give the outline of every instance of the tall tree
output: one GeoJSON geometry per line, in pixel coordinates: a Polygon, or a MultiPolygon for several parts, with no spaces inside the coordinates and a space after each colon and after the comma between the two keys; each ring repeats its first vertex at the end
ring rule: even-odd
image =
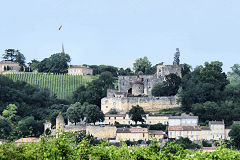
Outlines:
{"type": "Polygon", "coordinates": [[[240,149],[240,125],[238,124],[234,124],[233,126],[232,124],[231,131],[230,130],[229,135],[233,141],[234,146],[238,149],[240,149]]]}
{"type": "Polygon", "coordinates": [[[183,107],[183,110],[188,112],[191,111],[191,108],[193,104],[198,103],[203,103],[207,101],[218,102],[222,99],[225,87],[229,82],[226,75],[222,70],[222,62],[214,61],[210,63],[206,62],[205,62],[204,66],[199,66],[194,69],[194,71],[189,74],[186,74],[182,79],[182,90],[179,95],[181,103],[183,107]]]}
{"type": "Polygon", "coordinates": [[[3,54],[3,58],[4,60],[8,60],[13,62],[17,62],[21,67],[22,72],[23,70],[23,69],[25,66],[25,62],[26,58],[25,57],[19,50],[11,49],[6,49],[5,52],[5,54],[3,54]]]}
{"type": "Polygon", "coordinates": [[[130,119],[134,121],[135,123],[136,125],[138,121],[143,123],[144,121],[143,117],[145,117],[145,113],[143,109],[143,108],[138,105],[134,106],[132,106],[132,107],[129,111],[129,115],[130,119]]]}
{"type": "Polygon", "coordinates": [[[152,64],[151,63],[146,56],[145,57],[136,59],[133,65],[133,69],[135,70],[135,73],[137,73],[141,71],[142,72],[145,74],[150,74],[151,72],[151,68],[152,64]]]}
{"type": "Polygon", "coordinates": [[[94,126],[96,122],[103,122],[104,120],[104,115],[103,113],[98,106],[94,105],[90,105],[88,106],[87,107],[87,115],[86,122],[89,123],[94,123],[94,126]]]}
{"type": "Polygon", "coordinates": [[[175,74],[172,73],[166,76],[166,81],[162,82],[164,83],[159,83],[154,86],[152,90],[152,95],[157,97],[164,96],[172,96],[176,95],[180,86],[181,82],[181,78],[175,74]]]}
{"type": "Polygon", "coordinates": [[[17,111],[17,106],[14,104],[10,104],[6,107],[7,108],[3,110],[2,114],[6,119],[10,121],[14,121],[15,119],[15,118],[17,111]]]}
{"type": "Polygon", "coordinates": [[[69,64],[68,66],[68,64],[71,60],[69,55],[64,53],[57,53],[52,55],[48,58],[46,58],[40,62],[38,66],[38,70],[39,72],[54,73],[61,73],[61,74],[69,72],[68,71],[69,64]]]}
{"type": "Polygon", "coordinates": [[[77,103],[70,105],[71,106],[67,109],[67,113],[68,119],[70,122],[75,124],[76,126],[76,122],[77,123],[84,119],[83,113],[81,109],[81,105],[78,101],[77,103]]]}
{"type": "Polygon", "coordinates": [[[80,102],[82,105],[84,102],[88,102],[90,104],[94,104],[100,106],[101,104],[101,99],[106,96],[107,92],[107,89],[112,88],[114,88],[114,81],[115,81],[111,73],[109,72],[103,72],[98,79],[94,80],[87,85],[88,86],[81,86],[75,91],[73,95],[73,100],[76,102],[80,102]]]}

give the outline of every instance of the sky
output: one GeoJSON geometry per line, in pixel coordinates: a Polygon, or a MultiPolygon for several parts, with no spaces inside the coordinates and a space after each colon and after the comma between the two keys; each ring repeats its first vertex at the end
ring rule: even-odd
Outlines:
{"type": "Polygon", "coordinates": [[[126,68],[131,67],[136,58],[147,56],[153,65],[163,61],[166,64],[172,64],[173,59],[176,48],[180,49],[181,55],[180,59],[182,63],[186,63],[193,66],[202,65],[207,61],[209,62],[217,60],[223,62],[223,68],[225,72],[230,71],[233,64],[240,63],[239,51],[240,27],[240,0],[123,0],[5,0],[1,0],[0,5],[0,55],[4,54],[4,50],[10,48],[17,49],[24,54],[28,62],[33,59],[41,60],[53,54],[61,51],[62,42],[64,45],[65,52],[71,56],[71,64],[77,65],[84,64],[94,64],[98,65],[103,64],[126,68]],[[62,24],[62,30],[57,30],[62,24]]]}

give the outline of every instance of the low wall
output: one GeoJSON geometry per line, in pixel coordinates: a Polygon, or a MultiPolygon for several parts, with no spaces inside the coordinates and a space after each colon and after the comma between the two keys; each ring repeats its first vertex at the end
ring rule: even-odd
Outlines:
{"type": "Polygon", "coordinates": [[[95,137],[104,139],[105,138],[115,138],[116,136],[116,132],[117,128],[114,126],[87,126],[86,129],[86,133],[94,136],[95,137]]]}

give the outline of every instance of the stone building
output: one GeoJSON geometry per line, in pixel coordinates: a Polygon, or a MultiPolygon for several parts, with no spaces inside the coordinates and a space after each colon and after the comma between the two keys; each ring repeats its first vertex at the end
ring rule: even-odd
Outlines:
{"type": "MultiPolygon", "coordinates": [[[[105,119],[103,123],[103,124],[108,125],[112,125],[116,123],[117,122],[121,124],[129,125],[131,124],[135,124],[135,122],[131,120],[128,114],[105,114],[105,119]]],[[[152,125],[160,123],[167,125],[168,123],[168,115],[154,114],[148,113],[150,114],[146,114],[146,117],[143,117],[143,118],[145,122],[143,123],[147,124],[152,125]]],[[[137,124],[142,124],[141,122],[137,122],[137,124]]]]}
{"type": "Polygon", "coordinates": [[[228,135],[228,134],[230,131],[230,129],[225,127],[224,121],[210,121],[208,126],[199,126],[193,125],[195,126],[168,126],[168,137],[177,139],[181,137],[186,137],[193,141],[196,140],[218,140],[225,139],[229,140],[230,139],[228,135]]]}
{"type": "Polygon", "coordinates": [[[101,108],[104,114],[109,112],[111,109],[115,109],[120,113],[125,113],[129,111],[132,107],[137,105],[142,106],[144,110],[149,112],[156,111],[163,109],[173,108],[181,106],[177,103],[177,96],[163,97],[153,97],[151,92],[153,87],[158,83],[162,83],[166,80],[165,76],[172,73],[177,75],[181,77],[181,65],[173,61],[173,65],[158,65],[157,67],[156,74],[152,75],[144,75],[140,74],[135,76],[118,76],[118,90],[111,89],[107,90],[107,96],[101,100],[101,108]]]}
{"type": "Polygon", "coordinates": [[[93,73],[93,69],[87,66],[77,65],[71,65],[68,69],[68,74],[71,75],[84,75],[82,76],[88,75],[92,75],[93,73]]]}
{"type": "Polygon", "coordinates": [[[197,126],[198,124],[198,116],[192,116],[184,115],[182,116],[170,116],[168,119],[168,125],[171,126],[197,126]]]}
{"type": "Polygon", "coordinates": [[[118,128],[116,131],[116,140],[117,142],[129,140],[130,141],[135,141],[142,140],[146,141],[155,139],[159,140],[164,139],[165,135],[165,132],[158,130],[149,130],[146,128],[118,128]]]}
{"type": "Polygon", "coordinates": [[[19,72],[21,67],[20,66],[18,63],[10,61],[0,61],[0,74],[4,72],[19,72]]]}

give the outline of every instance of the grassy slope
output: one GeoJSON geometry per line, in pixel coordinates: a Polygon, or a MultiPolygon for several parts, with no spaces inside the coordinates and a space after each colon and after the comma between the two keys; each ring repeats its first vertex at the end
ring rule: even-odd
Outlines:
{"type": "Polygon", "coordinates": [[[38,86],[38,87],[42,88],[46,88],[50,90],[51,92],[56,94],[58,98],[65,99],[69,98],[71,97],[73,92],[81,85],[85,85],[92,80],[98,78],[95,76],[79,76],[81,75],[76,76],[63,74],[55,74],[35,73],[19,73],[15,74],[8,74],[4,75],[15,81],[19,80],[20,81],[24,81],[32,85],[38,86]]]}

